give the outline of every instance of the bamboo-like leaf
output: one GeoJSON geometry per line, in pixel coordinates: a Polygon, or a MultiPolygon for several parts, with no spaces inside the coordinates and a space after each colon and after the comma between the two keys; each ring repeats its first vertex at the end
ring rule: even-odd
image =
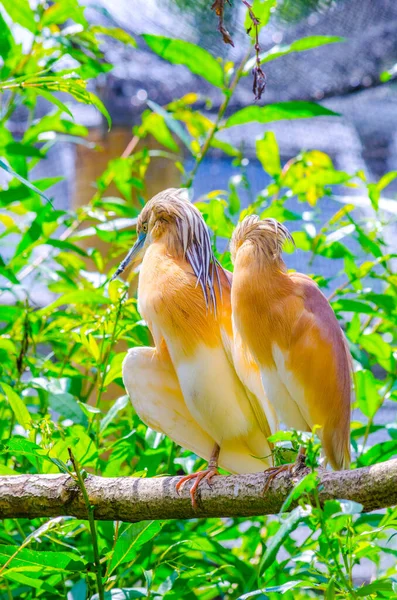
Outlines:
{"type": "Polygon", "coordinates": [[[4,8],[13,21],[18,24],[27,29],[33,33],[37,32],[37,22],[36,24],[34,13],[29,4],[29,0],[2,0],[2,4],[4,8]]]}
{"type": "MultiPolygon", "coordinates": [[[[316,36],[308,36],[297,40],[287,45],[276,45],[266,52],[261,54],[260,57],[261,64],[269,62],[281,57],[292,53],[305,51],[326,45],[345,41],[343,37],[333,36],[326,36],[318,35],[316,36]]],[[[255,63],[256,58],[251,58],[246,64],[244,68],[244,75],[248,75],[251,71],[255,63]]]]}
{"type": "Polygon", "coordinates": [[[276,534],[272,537],[262,558],[260,564],[260,572],[263,573],[273,562],[276,559],[277,553],[284,541],[304,518],[310,515],[311,509],[303,509],[301,506],[296,507],[282,523],[276,534]]]}
{"type": "Polygon", "coordinates": [[[224,84],[224,77],[222,68],[219,62],[208,52],[199,46],[183,40],[148,34],[144,34],[143,37],[151,50],[172,64],[180,64],[186,66],[193,73],[202,77],[215,86],[222,88],[224,84]]]}
{"type": "Polygon", "coordinates": [[[2,382],[2,386],[12,410],[13,411],[17,422],[26,430],[30,429],[31,417],[27,408],[25,404],[18,394],[8,385],[2,382]]]}
{"type": "Polygon", "coordinates": [[[31,183],[12,169],[2,160],[0,160],[0,167],[4,169],[6,171],[11,175],[17,179],[27,187],[45,199],[48,203],[52,205],[51,201],[44,193],[31,183]]]}
{"type": "Polygon", "coordinates": [[[163,117],[169,129],[174,132],[191,152],[191,141],[188,135],[179,122],[173,117],[171,113],[167,112],[163,107],[154,102],[149,100],[147,103],[150,108],[156,113],[163,117]]]}
{"type": "Polygon", "coordinates": [[[267,173],[273,177],[281,172],[281,166],[278,146],[276,138],[273,132],[270,131],[265,133],[263,138],[256,141],[256,154],[264,169],[267,173]]]}
{"type": "Polygon", "coordinates": [[[137,46],[135,39],[126,31],[122,29],[117,27],[113,28],[107,27],[100,25],[92,25],[91,28],[91,32],[107,36],[117,40],[123,43],[131,46],[136,48],[137,46]]]}
{"type": "Polygon", "coordinates": [[[310,118],[318,116],[340,116],[339,114],[316,103],[305,101],[290,101],[286,102],[276,103],[261,107],[256,105],[246,107],[236,112],[227,119],[224,126],[226,128],[251,122],[256,122],[265,123],[282,120],[288,120],[310,118]]]}
{"type": "Polygon", "coordinates": [[[120,565],[131,560],[135,555],[137,550],[144,544],[149,541],[158,534],[163,526],[161,522],[155,521],[146,521],[138,523],[134,523],[128,526],[118,539],[115,545],[110,567],[110,574],[120,565]]]}

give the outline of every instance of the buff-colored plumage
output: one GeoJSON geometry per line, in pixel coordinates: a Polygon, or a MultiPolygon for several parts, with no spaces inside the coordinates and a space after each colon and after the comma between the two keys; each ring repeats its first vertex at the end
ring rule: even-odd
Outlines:
{"type": "Polygon", "coordinates": [[[260,471],[269,466],[271,453],[267,437],[278,428],[277,418],[263,391],[259,369],[248,352],[243,352],[240,341],[234,342],[231,322],[230,275],[217,264],[211,248],[209,233],[200,213],[187,199],[184,190],[170,189],[154,197],[143,209],[137,224],[138,242],[118,272],[134,257],[143,256],[139,277],[138,298],[139,309],[153,336],[155,348],[133,348],[128,354],[123,365],[123,379],[135,409],[144,422],[154,429],[165,433],[179,444],[208,460],[214,444],[220,445],[219,466],[236,473],[260,471]]]}
{"type": "Polygon", "coordinates": [[[243,340],[259,365],[265,390],[279,417],[288,427],[310,431],[315,424],[320,426],[319,433],[327,459],[335,469],[347,468],[350,461],[350,425],[351,359],[343,333],[327,300],[313,280],[301,273],[288,273],[281,256],[282,244],[291,236],[284,226],[272,219],[261,221],[256,216],[249,216],[235,230],[231,246],[234,269],[232,292],[233,322],[236,334],[243,340]]]}

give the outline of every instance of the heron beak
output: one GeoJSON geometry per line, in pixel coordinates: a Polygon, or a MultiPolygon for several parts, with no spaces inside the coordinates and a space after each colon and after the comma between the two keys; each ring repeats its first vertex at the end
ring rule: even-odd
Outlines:
{"type": "Polygon", "coordinates": [[[146,238],[146,234],[142,232],[138,234],[138,238],[134,245],[129,252],[125,258],[120,264],[113,276],[111,277],[111,281],[118,277],[126,268],[130,263],[134,262],[138,259],[145,242],[146,238]]]}

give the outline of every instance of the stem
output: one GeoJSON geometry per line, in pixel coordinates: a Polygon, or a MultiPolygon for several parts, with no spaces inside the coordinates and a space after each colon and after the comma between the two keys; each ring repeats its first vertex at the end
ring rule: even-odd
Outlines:
{"type": "MultiPolygon", "coordinates": [[[[121,521],[116,520],[114,526],[115,528],[113,542],[112,547],[111,554],[112,556],[117,542],[118,540],[119,533],[121,521]]],[[[109,574],[109,572],[111,561],[107,561],[105,576],[107,578],[109,574]]]]}
{"type": "Polygon", "coordinates": [[[104,356],[102,375],[101,382],[97,397],[95,406],[98,408],[104,388],[104,383],[106,376],[106,371],[109,361],[111,351],[116,340],[116,331],[121,312],[123,301],[127,293],[125,291],[119,300],[113,328],[109,345],[106,351],[105,358],[104,356]]]}
{"type": "Polygon", "coordinates": [[[82,474],[76,461],[71,448],[68,448],[69,456],[76,474],[76,481],[81,491],[85,505],[86,505],[92,543],[94,556],[95,569],[97,584],[99,600],[105,600],[105,591],[102,579],[101,570],[102,570],[100,560],[98,541],[94,517],[94,508],[90,503],[90,502],[82,474]]]}
{"type": "MultiPolygon", "coordinates": [[[[246,0],[242,0],[242,3],[247,7],[249,16],[251,20],[252,26],[255,32],[255,44],[254,46],[256,55],[255,56],[255,65],[252,72],[253,74],[253,92],[255,97],[255,101],[260,100],[265,89],[266,85],[266,77],[261,67],[260,54],[259,34],[259,30],[260,20],[256,16],[252,9],[252,5],[246,0]]],[[[249,33],[251,28],[246,32],[249,33]]]]}
{"type": "Polygon", "coordinates": [[[248,59],[251,52],[251,47],[244,56],[241,62],[229,87],[224,92],[224,99],[220,107],[215,121],[213,126],[209,132],[197,158],[194,166],[188,177],[186,184],[186,187],[190,188],[199,167],[206,155],[211,145],[213,139],[220,127],[220,123],[229,104],[234,91],[242,75],[244,67],[248,59]]]}
{"type": "MultiPolygon", "coordinates": [[[[345,588],[350,594],[350,598],[357,599],[357,596],[354,589],[350,584],[348,576],[346,576],[339,562],[339,556],[335,552],[333,547],[332,542],[327,530],[327,524],[324,518],[324,514],[319,501],[318,495],[316,492],[315,496],[315,500],[316,506],[319,512],[320,518],[321,527],[327,540],[329,549],[333,559],[336,571],[338,572],[342,582],[345,588]]],[[[329,566],[331,567],[331,563],[329,566]]]]}
{"type": "Polygon", "coordinates": [[[371,418],[369,418],[367,423],[366,430],[364,436],[362,447],[360,454],[358,458],[359,460],[364,453],[364,452],[368,439],[370,433],[370,429],[373,423],[373,417],[371,418]]]}

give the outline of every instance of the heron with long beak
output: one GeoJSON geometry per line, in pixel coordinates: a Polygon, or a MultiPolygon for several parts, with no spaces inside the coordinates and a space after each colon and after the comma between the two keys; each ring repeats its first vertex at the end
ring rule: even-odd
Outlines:
{"type": "Polygon", "coordinates": [[[230,289],[230,274],[222,269],[213,253],[209,232],[200,212],[187,198],[187,190],[169,189],[153,197],[143,208],[137,223],[137,242],[116,272],[115,277],[131,262],[141,261],[138,288],[138,307],[151,332],[156,347],[136,347],[129,351],[123,363],[123,380],[136,412],[144,422],[156,431],[165,433],[178,444],[209,461],[207,469],[184,477],[177,484],[178,491],[188,480],[194,480],[190,492],[193,505],[197,505],[197,488],[202,479],[209,481],[218,473],[218,465],[232,473],[258,472],[270,465],[271,450],[267,437],[278,428],[277,418],[263,391],[259,370],[248,352],[243,352],[241,341],[234,343],[231,318],[230,289]]]}
{"type": "MultiPolygon", "coordinates": [[[[237,226],[232,237],[231,250],[234,267],[232,290],[232,307],[235,332],[251,352],[260,369],[265,390],[279,417],[288,427],[303,431],[311,431],[315,425],[320,426],[319,434],[326,457],[334,469],[349,468],[350,458],[351,358],[344,335],[329,303],[316,284],[311,278],[300,273],[289,273],[281,256],[284,243],[292,238],[285,226],[272,219],[259,220],[258,216],[248,216],[237,226]]],[[[286,466],[274,471],[275,475],[286,466]]]]}

